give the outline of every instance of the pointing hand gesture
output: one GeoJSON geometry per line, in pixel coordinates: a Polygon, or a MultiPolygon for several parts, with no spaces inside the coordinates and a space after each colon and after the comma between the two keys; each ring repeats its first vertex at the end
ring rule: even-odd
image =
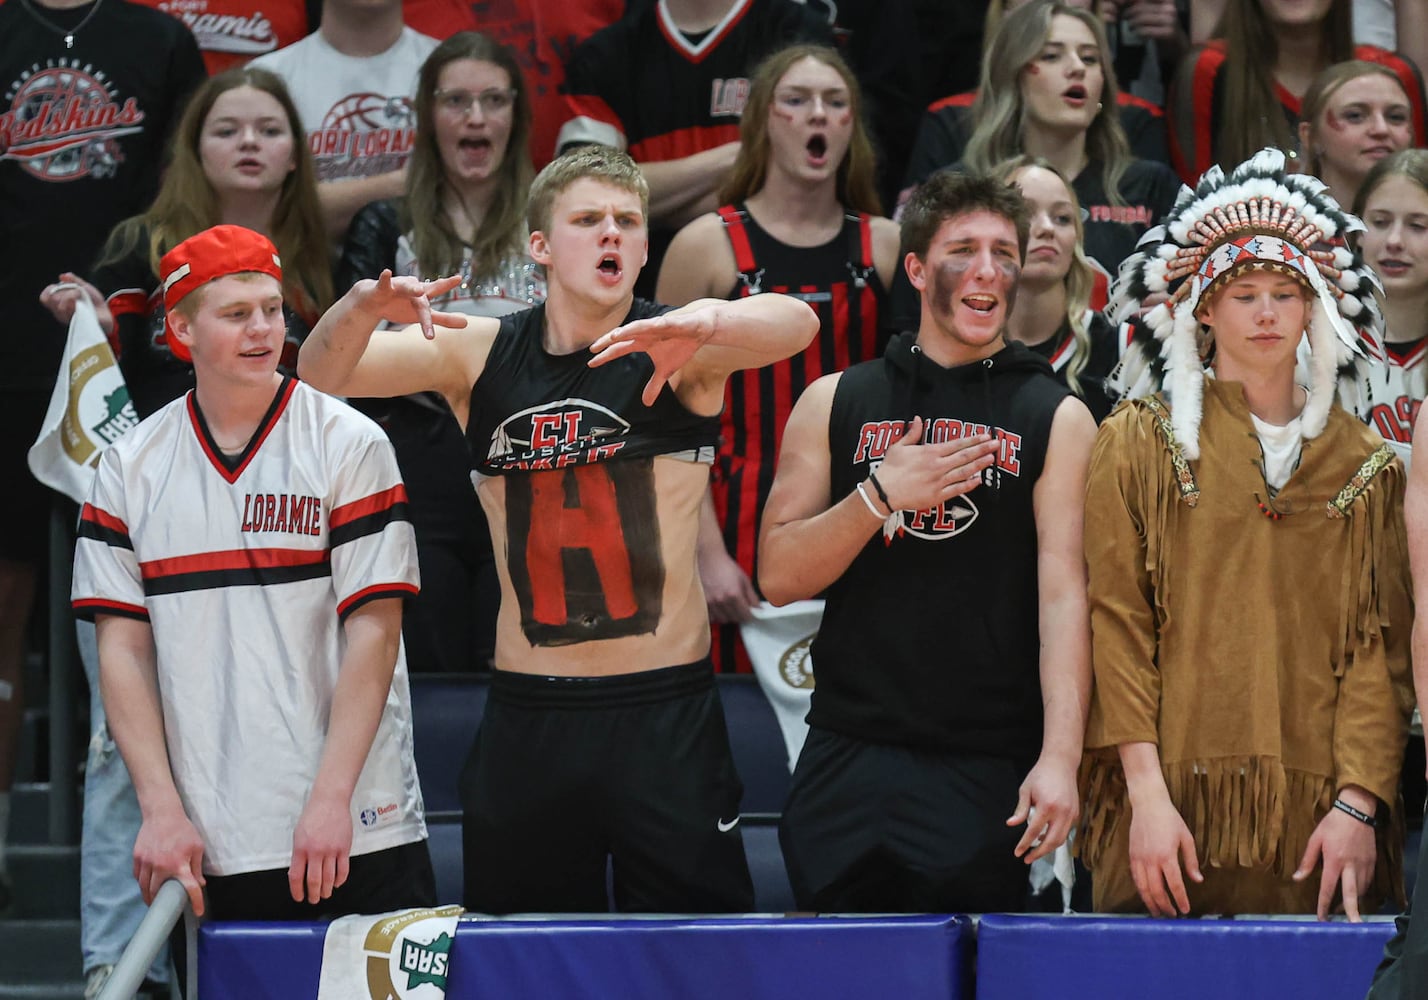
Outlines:
{"type": "Polygon", "coordinates": [[[460,275],[428,280],[408,276],[394,277],[390,269],[385,269],[377,280],[365,279],[353,286],[358,297],[357,308],[390,323],[403,325],[418,323],[427,339],[435,339],[435,327],[460,328],[465,326],[466,318],[463,314],[433,310],[430,301],[455,288],[461,281],[460,275]]]}

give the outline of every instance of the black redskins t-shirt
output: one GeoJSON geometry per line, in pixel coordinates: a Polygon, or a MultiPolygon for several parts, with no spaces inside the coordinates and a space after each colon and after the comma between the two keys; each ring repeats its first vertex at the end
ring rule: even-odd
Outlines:
{"type": "Polygon", "coordinates": [[[163,147],[189,93],[206,77],[201,55],[191,32],[171,15],[119,0],[102,0],[98,11],[92,4],[70,10],[36,9],[54,28],[46,26],[19,0],[0,4],[0,216],[4,221],[4,238],[0,240],[0,302],[7,319],[0,340],[0,389],[42,390],[54,384],[66,332],[38,302],[41,291],[65,269],[86,275],[113,225],[148,208],[157,190],[163,147]],[[56,28],[74,31],[71,49],[56,28]]]}

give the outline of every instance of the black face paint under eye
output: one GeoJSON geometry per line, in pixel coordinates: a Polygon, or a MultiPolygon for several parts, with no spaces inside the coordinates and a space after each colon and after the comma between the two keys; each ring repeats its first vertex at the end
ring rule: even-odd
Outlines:
{"type": "MultiPolygon", "coordinates": [[[[931,304],[935,311],[950,316],[956,302],[967,294],[971,294],[976,290],[967,288],[970,281],[969,273],[977,266],[975,259],[964,257],[951,257],[939,263],[933,274],[929,290],[931,304]]],[[[998,259],[994,264],[1001,278],[985,289],[988,293],[998,295],[1006,304],[1006,311],[1009,315],[1015,303],[1021,268],[1014,261],[998,259]]]]}
{"type": "Polygon", "coordinates": [[[1021,268],[1018,264],[1009,261],[997,261],[997,267],[1002,273],[1004,285],[1002,290],[1002,294],[1006,305],[1006,312],[1008,316],[1013,312],[1018,290],[1021,268]]]}
{"type": "Polygon", "coordinates": [[[959,289],[965,281],[966,274],[971,268],[973,263],[970,258],[954,257],[943,260],[934,271],[931,290],[932,305],[934,310],[944,315],[950,315],[959,289]]]}

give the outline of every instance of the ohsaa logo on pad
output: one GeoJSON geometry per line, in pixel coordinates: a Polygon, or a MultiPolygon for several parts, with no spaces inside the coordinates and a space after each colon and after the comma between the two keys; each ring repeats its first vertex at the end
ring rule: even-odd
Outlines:
{"type": "Polygon", "coordinates": [[[439,1000],[445,995],[452,942],[453,919],[463,912],[461,906],[447,906],[434,909],[415,909],[375,923],[366,936],[364,948],[367,958],[367,987],[370,1000],[439,1000]]]}

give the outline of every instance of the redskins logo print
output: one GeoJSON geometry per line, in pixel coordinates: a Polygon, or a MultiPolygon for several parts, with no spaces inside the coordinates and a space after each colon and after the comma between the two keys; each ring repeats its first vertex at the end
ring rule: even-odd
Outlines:
{"type": "Polygon", "coordinates": [[[141,131],[145,116],[134,98],[122,99],[112,91],[104,73],[79,60],[56,59],[31,68],[6,92],[6,109],[0,117],[0,158],[17,160],[26,171],[43,180],[61,182],[113,176],[123,159],[119,139],[141,131]]]}

